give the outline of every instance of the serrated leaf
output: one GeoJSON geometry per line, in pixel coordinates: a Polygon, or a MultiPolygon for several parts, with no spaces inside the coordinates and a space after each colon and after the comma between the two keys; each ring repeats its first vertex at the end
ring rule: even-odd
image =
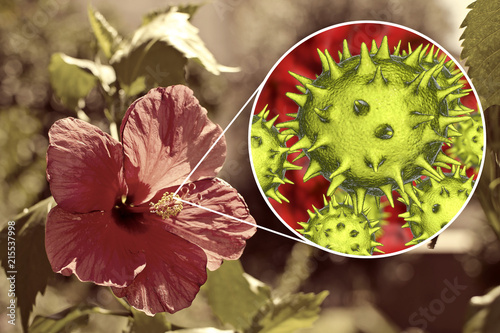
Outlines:
{"type": "Polygon", "coordinates": [[[270,301],[270,287],[244,273],[243,269],[239,261],[225,261],[217,271],[209,272],[209,276],[205,287],[207,292],[208,301],[215,315],[224,323],[231,324],[235,329],[244,330],[251,326],[253,317],[257,314],[260,308],[265,304],[270,301]]]}
{"type": "Polygon", "coordinates": [[[90,307],[74,306],[56,314],[49,316],[36,316],[33,321],[33,322],[28,331],[30,333],[48,333],[69,332],[73,332],[79,327],[86,325],[88,322],[91,311],[90,307]]]}
{"type": "Polygon", "coordinates": [[[466,60],[466,66],[470,66],[468,73],[472,80],[474,85],[478,92],[484,110],[492,105],[500,104],[500,66],[497,65],[500,63],[500,28],[498,12],[500,9],[500,0],[478,0],[469,6],[471,9],[464,20],[461,27],[465,29],[461,37],[463,49],[461,54],[461,58],[466,60]]]}
{"type": "Polygon", "coordinates": [[[68,108],[75,109],[80,99],[85,98],[98,82],[100,81],[105,91],[109,91],[111,84],[116,81],[116,76],[114,70],[111,66],[98,64],[90,60],[78,59],[68,56],[62,53],[55,53],[52,56],[49,68],[51,84],[56,94],[68,108]]]}
{"type": "Polygon", "coordinates": [[[88,9],[88,14],[90,23],[95,36],[101,49],[106,57],[110,59],[116,49],[123,39],[118,33],[115,28],[111,26],[102,14],[96,10],[89,4],[88,9]]]}
{"type": "Polygon", "coordinates": [[[495,333],[500,331],[500,286],[497,286],[485,295],[472,297],[470,301],[469,312],[464,328],[463,333],[495,333]]]}
{"type": "MultiPolygon", "coordinates": [[[[1,264],[8,277],[11,271],[15,271],[16,288],[15,292],[17,300],[17,304],[20,310],[22,327],[27,331],[29,316],[33,307],[38,292],[44,294],[48,279],[54,274],[52,270],[45,251],[45,225],[47,214],[51,207],[55,205],[54,198],[50,197],[41,201],[13,219],[15,222],[15,235],[10,237],[15,237],[15,259],[14,266],[9,266],[13,262],[8,260],[8,251],[0,251],[0,258],[1,264]]],[[[0,233],[1,243],[9,245],[8,230],[9,225],[6,225],[0,233]]]]}
{"type": "Polygon", "coordinates": [[[486,152],[483,167],[483,171],[476,190],[475,194],[479,200],[487,218],[499,238],[500,236],[500,202],[496,199],[500,194],[500,187],[497,185],[500,180],[500,169],[496,158],[500,149],[500,131],[494,130],[495,125],[500,123],[500,105],[493,105],[486,109],[483,114],[486,126],[486,152]]]}
{"type": "Polygon", "coordinates": [[[292,294],[287,296],[275,303],[274,307],[269,311],[259,323],[262,328],[258,333],[289,333],[297,331],[299,329],[310,327],[319,316],[320,306],[323,301],[328,295],[328,291],[324,291],[318,294],[311,293],[307,294],[302,293],[292,294]]]}
{"type": "Polygon", "coordinates": [[[172,325],[168,321],[166,318],[165,313],[158,313],[152,317],[147,315],[143,312],[130,307],[133,317],[133,322],[129,333],[140,333],[144,332],[153,333],[163,333],[172,329],[172,325]]]}

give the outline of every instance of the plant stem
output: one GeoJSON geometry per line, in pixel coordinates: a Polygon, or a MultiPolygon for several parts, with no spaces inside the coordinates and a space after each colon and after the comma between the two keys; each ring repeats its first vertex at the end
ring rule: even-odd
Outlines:
{"type": "Polygon", "coordinates": [[[109,289],[109,292],[113,295],[120,305],[121,305],[128,311],[130,311],[130,305],[122,298],[117,297],[112,291],[110,287],[109,289]]]}
{"type": "Polygon", "coordinates": [[[277,296],[281,296],[297,292],[305,281],[309,278],[312,271],[312,267],[311,262],[315,249],[308,245],[297,243],[294,246],[287,260],[284,272],[280,278],[279,284],[273,293],[277,296]]]}
{"type": "Polygon", "coordinates": [[[79,109],[76,111],[78,119],[80,119],[86,122],[90,122],[90,118],[89,117],[82,109],[79,109]]]}
{"type": "Polygon", "coordinates": [[[111,121],[109,126],[110,130],[110,133],[112,137],[118,141],[120,141],[119,135],[118,132],[117,125],[115,121],[111,121]]]}

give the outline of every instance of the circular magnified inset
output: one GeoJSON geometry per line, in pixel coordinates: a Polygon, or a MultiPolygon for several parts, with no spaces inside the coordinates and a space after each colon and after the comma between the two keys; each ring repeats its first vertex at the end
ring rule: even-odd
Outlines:
{"type": "Polygon", "coordinates": [[[386,256],[404,252],[428,240],[442,231],[452,222],[470,200],[482,168],[485,136],[478,98],[463,70],[451,55],[430,39],[408,28],[383,22],[351,22],[329,28],[308,37],[289,50],[271,70],[256,100],[250,121],[249,142],[253,171],[262,193],[272,210],[285,225],[297,235],[331,252],[356,257],[386,256]]]}

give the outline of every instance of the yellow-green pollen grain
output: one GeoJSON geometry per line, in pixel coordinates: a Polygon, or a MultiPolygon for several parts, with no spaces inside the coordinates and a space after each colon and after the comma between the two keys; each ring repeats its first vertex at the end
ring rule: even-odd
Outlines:
{"type": "Polygon", "coordinates": [[[466,174],[466,167],[461,168],[456,166],[452,166],[452,172],[444,174],[441,168],[436,169],[443,179],[441,181],[437,181],[431,178],[427,178],[423,180],[417,180],[416,186],[411,186],[408,191],[413,190],[415,195],[419,201],[419,205],[411,199],[402,201],[408,206],[407,212],[398,215],[407,222],[402,228],[410,228],[414,237],[406,246],[414,245],[424,241],[438,232],[450,222],[463,206],[472,191],[474,183],[473,177],[468,178],[466,174]]]}
{"type": "Polygon", "coordinates": [[[366,196],[386,197],[393,207],[393,192],[398,190],[405,199],[409,196],[416,200],[413,190],[406,192],[413,181],[427,175],[437,181],[442,179],[436,167],[460,166],[460,162],[446,155],[442,149],[444,143],[451,143],[451,138],[461,136],[454,126],[472,119],[467,115],[474,110],[463,107],[459,99],[467,96],[471,90],[465,89],[460,70],[455,70],[453,61],[446,62],[446,56],[434,51],[434,46],[422,45],[401,55],[399,44],[394,52],[390,52],[388,38],[384,37],[379,48],[373,41],[371,50],[362,42],[359,55],[351,55],[346,40],[339,64],[327,52],[317,51],[322,65],[322,73],[312,78],[289,72],[300,84],[298,93],[287,92],[286,96],[296,103],[298,108],[295,119],[275,124],[276,128],[283,129],[279,134],[296,136],[298,140],[290,147],[290,151],[299,151],[309,159],[309,166],[303,177],[304,183],[315,176],[322,176],[331,182],[326,195],[333,196],[339,187],[351,196],[355,215],[362,213],[366,196]]]}
{"type": "Polygon", "coordinates": [[[259,183],[266,196],[275,200],[280,203],[289,201],[283,194],[279,192],[278,187],[286,183],[291,184],[294,183],[285,177],[286,170],[300,170],[301,167],[293,164],[286,159],[291,150],[286,145],[286,141],[292,136],[281,134],[278,129],[273,125],[279,116],[276,116],[270,120],[267,120],[270,111],[266,106],[263,110],[252,118],[251,135],[251,148],[253,165],[259,183]]]}

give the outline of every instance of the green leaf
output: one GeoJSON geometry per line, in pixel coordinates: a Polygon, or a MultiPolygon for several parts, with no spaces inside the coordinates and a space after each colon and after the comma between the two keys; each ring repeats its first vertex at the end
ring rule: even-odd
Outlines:
{"type": "Polygon", "coordinates": [[[36,316],[33,321],[33,322],[28,331],[30,333],[48,333],[69,332],[73,332],[78,327],[87,325],[89,319],[89,315],[92,311],[89,307],[75,306],[50,316],[36,316]]]}
{"type": "Polygon", "coordinates": [[[137,30],[132,39],[132,44],[139,43],[149,40],[159,40],[172,46],[183,54],[187,59],[194,59],[198,61],[210,72],[217,75],[221,72],[235,72],[239,69],[223,66],[218,64],[214,57],[206,47],[198,34],[198,29],[189,22],[189,14],[173,11],[157,16],[146,25],[137,30]]]}
{"type": "Polygon", "coordinates": [[[469,6],[471,9],[461,25],[465,30],[461,36],[463,49],[461,54],[461,58],[466,59],[466,66],[470,66],[468,73],[472,80],[474,85],[478,92],[484,110],[492,105],[500,104],[500,66],[497,65],[500,63],[500,28],[498,12],[500,9],[500,1],[496,0],[478,0],[469,6]]]}
{"type": "MultiPolygon", "coordinates": [[[[130,317],[132,314],[128,311],[114,311],[86,304],[81,304],[69,308],[61,312],[48,316],[36,316],[28,331],[30,333],[47,333],[70,332],[78,331],[77,328],[88,324],[90,314],[94,314],[130,317]]],[[[151,331],[142,331],[146,333],[151,331]]]]}
{"type": "Polygon", "coordinates": [[[118,51],[111,60],[112,66],[114,67],[120,86],[128,96],[135,96],[147,91],[156,86],[166,86],[185,83],[185,66],[187,62],[186,58],[178,51],[173,47],[158,41],[153,40],[133,47],[130,44],[127,49],[122,51],[118,51]]]}
{"type": "Polygon", "coordinates": [[[41,201],[13,219],[15,223],[13,228],[8,228],[10,223],[5,226],[0,233],[1,244],[6,244],[10,247],[10,241],[15,237],[15,251],[0,251],[0,256],[1,264],[8,277],[11,275],[15,275],[16,287],[15,293],[17,300],[17,304],[20,310],[22,327],[26,330],[28,324],[29,316],[35,303],[36,296],[39,292],[44,294],[48,279],[54,274],[52,270],[45,251],[45,224],[48,212],[55,203],[52,197],[41,201]],[[8,252],[15,252],[15,262],[9,261],[8,252]],[[9,239],[9,231],[14,231],[14,235],[9,239]],[[11,274],[12,271],[17,272],[11,274]]]}
{"type": "Polygon", "coordinates": [[[208,327],[206,328],[189,328],[185,329],[175,330],[176,333],[235,333],[235,331],[231,330],[220,330],[216,328],[208,327]]]}
{"type": "Polygon", "coordinates": [[[238,69],[219,65],[214,57],[206,47],[198,34],[198,29],[189,22],[190,14],[195,9],[188,7],[170,7],[167,12],[159,12],[151,14],[145,18],[145,24],[135,31],[131,39],[122,43],[110,60],[110,64],[114,67],[120,85],[128,96],[135,96],[157,86],[165,86],[185,83],[185,67],[188,58],[197,61],[213,74],[238,71],[238,69]],[[178,11],[183,10],[187,12],[178,11]]]}
{"type": "Polygon", "coordinates": [[[463,333],[495,333],[500,331],[500,286],[497,286],[485,295],[483,296],[476,296],[472,298],[471,297],[468,317],[464,326],[463,333]]]}
{"type": "Polygon", "coordinates": [[[67,56],[61,53],[57,53],[52,55],[49,67],[50,78],[51,84],[56,94],[65,106],[71,109],[76,109],[79,100],[85,98],[94,86],[97,84],[98,80],[94,75],[82,69],[78,66],[68,63],[65,60],[67,56]]]}
{"type": "Polygon", "coordinates": [[[198,61],[210,72],[217,75],[221,72],[233,72],[239,70],[236,68],[228,67],[218,64],[214,57],[206,47],[198,34],[198,29],[189,22],[190,14],[175,11],[175,6],[170,12],[157,15],[144,25],[135,31],[130,42],[130,47],[135,48],[146,43],[153,41],[159,41],[171,46],[183,54],[187,59],[194,59],[198,61]]]}
{"type": "Polygon", "coordinates": [[[210,272],[206,285],[208,301],[215,315],[224,323],[231,324],[235,329],[244,330],[251,326],[253,318],[262,306],[270,301],[270,288],[261,282],[244,273],[243,269],[239,261],[225,261],[217,271],[210,272]]]}
{"type": "Polygon", "coordinates": [[[153,333],[163,333],[172,329],[172,325],[168,321],[166,318],[165,313],[158,313],[152,317],[147,315],[143,312],[130,307],[133,317],[133,323],[130,330],[130,333],[140,333],[144,332],[153,333]]]}
{"type": "MultiPolygon", "coordinates": [[[[500,186],[498,186],[500,179],[500,169],[496,157],[500,151],[500,131],[492,130],[486,130],[486,151],[482,174],[476,189],[475,195],[479,199],[485,215],[499,238],[500,238],[500,201],[496,199],[500,196],[500,186]]],[[[500,105],[493,105],[486,109],[483,114],[486,124],[500,124],[500,105]]]]}
{"type": "Polygon", "coordinates": [[[101,49],[106,57],[110,59],[113,54],[118,46],[122,42],[122,37],[118,33],[115,28],[111,26],[102,14],[96,10],[89,4],[88,9],[88,14],[90,23],[95,36],[101,49]]]}
{"type": "Polygon", "coordinates": [[[288,295],[282,299],[277,301],[272,309],[264,317],[259,323],[262,328],[258,333],[288,333],[294,332],[299,329],[310,327],[319,316],[320,306],[323,301],[328,295],[328,291],[324,291],[318,294],[309,293],[309,294],[300,293],[288,295]]]}
{"type": "Polygon", "coordinates": [[[167,13],[171,11],[177,11],[175,12],[185,13],[189,15],[189,19],[191,19],[196,12],[201,6],[203,4],[188,4],[190,5],[168,6],[164,9],[160,10],[156,10],[151,12],[147,14],[143,17],[142,25],[146,25],[148,24],[155,18],[159,15],[167,13]]]}
{"type": "Polygon", "coordinates": [[[73,58],[62,53],[55,53],[52,56],[49,68],[51,84],[56,94],[68,108],[75,109],[78,105],[79,100],[85,98],[94,87],[100,82],[105,91],[110,91],[110,86],[116,79],[115,72],[111,66],[98,64],[93,61],[73,58]]]}

